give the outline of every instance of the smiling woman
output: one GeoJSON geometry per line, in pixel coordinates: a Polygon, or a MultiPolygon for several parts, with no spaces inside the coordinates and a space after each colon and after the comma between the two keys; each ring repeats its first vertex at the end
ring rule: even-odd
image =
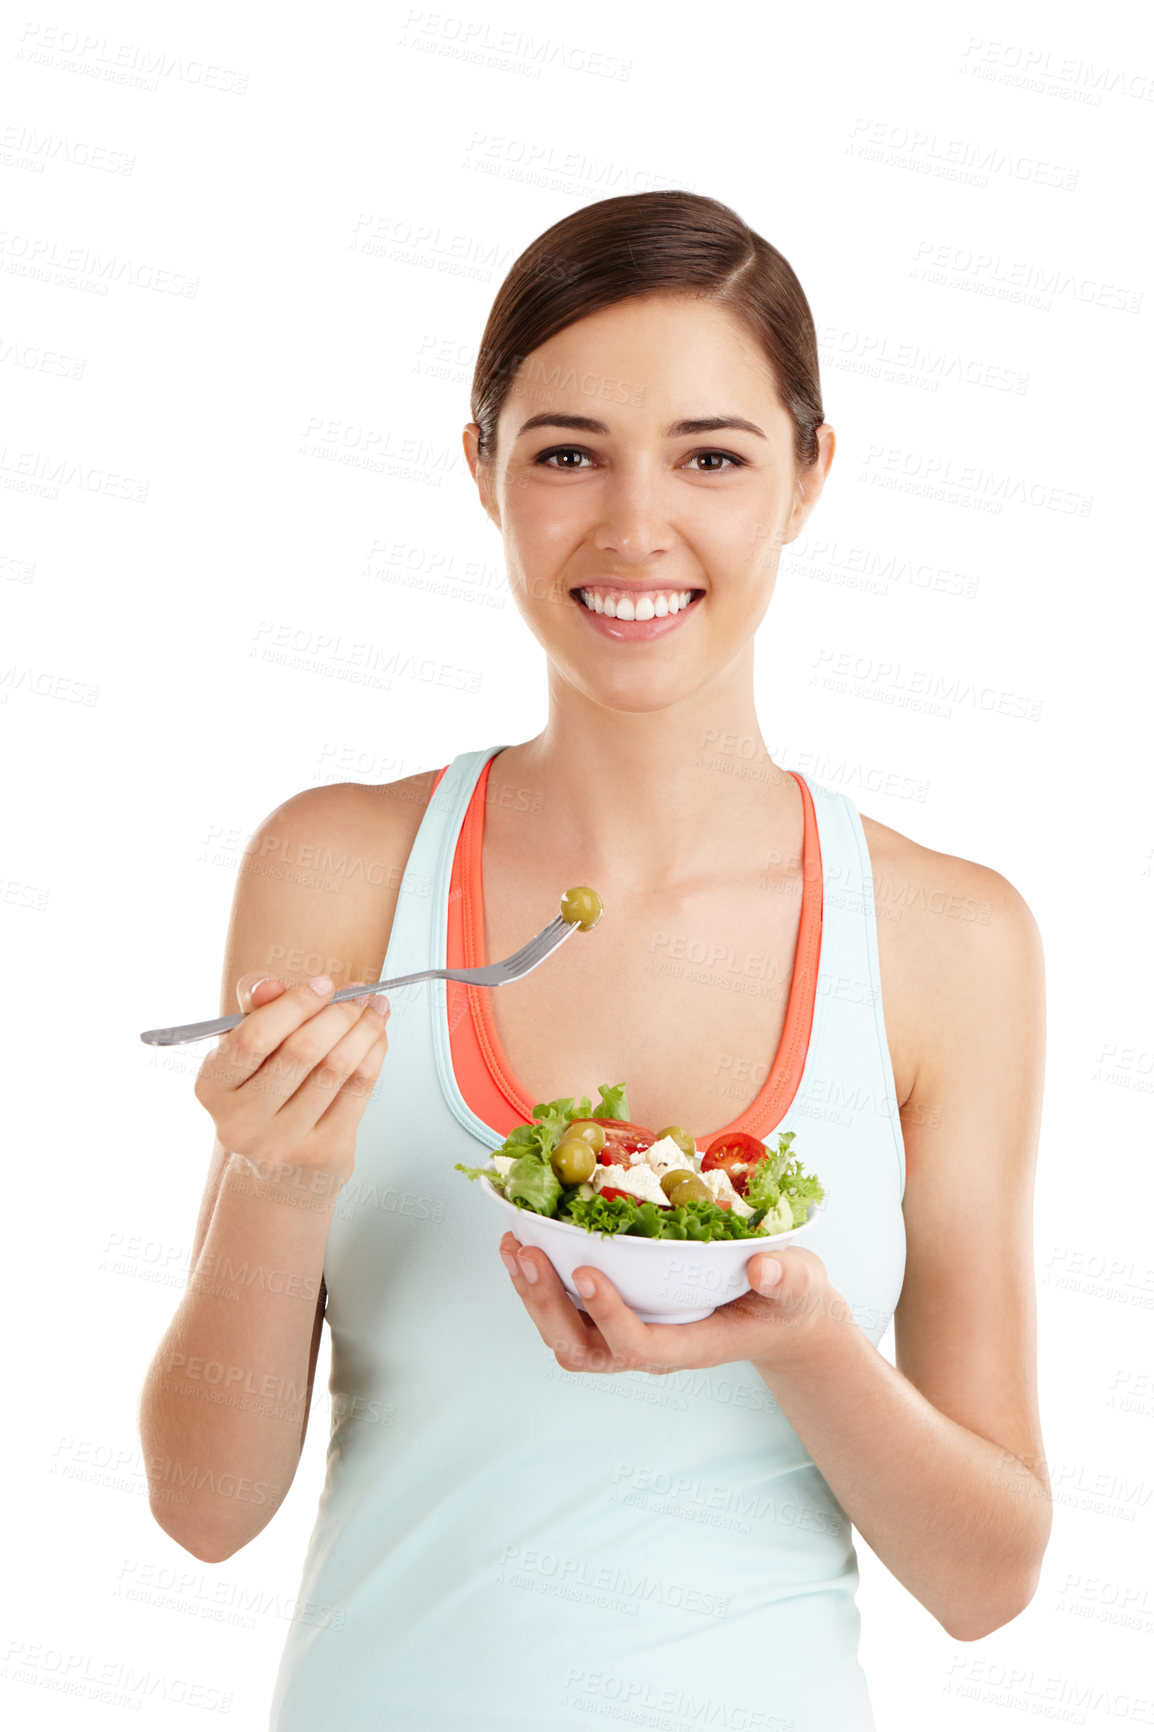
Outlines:
{"type": "Polygon", "coordinates": [[[333,1420],[326,1481],[298,1595],[273,1702],[273,1732],[469,1729],[575,1732],[618,1714],[651,1722],[867,1732],[874,1724],[858,1650],[856,1525],[885,1564],[956,1640],[974,1640],[1016,1617],[1034,1593],[1051,1520],[1035,1387],[1030,1213],[1042,1086],[1044,977],[1037,928],[1018,892],[993,869],[923,848],[766,752],[755,705],[754,647],[787,545],[816,507],[835,448],[822,408],[811,310],[787,261],[726,205],[685,191],[603,200],[554,225],[519,257],[497,295],[480,348],[464,447],[481,507],[500,536],[513,598],[547,659],[550,714],[535,739],[463,751],[446,767],[379,788],[308,789],[265,821],[280,839],[313,836],[390,862],[390,894],[356,893],[338,912],[262,878],[238,886],[224,986],[248,1013],[197,1088],[219,1132],[194,1253],[292,1268],[308,1306],[259,1297],[231,1310],[194,1281],[158,1358],[143,1410],[157,1520],[200,1557],[226,1558],[265,1526],[297,1465],[323,1318],[331,1325],[333,1420]],[[625,1083],[630,1121],[744,1149],[786,1133],[827,1196],[807,1244],[750,1253],[750,1293],[678,1327],[642,1322],[596,1269],[578,1264],[579,1311],[544,1253],[503,1234],[454,1170],[483,1161],[541,1103],[596,1092],[625,1083]],[[553,915],[565,884],[595,884],[605,906],[596,930],[496,994],[461,985],[401,990],[387,1040],[319,985],[257,982],[274,938],[363,981],[507,955],[553,915]],[[196,1380],[164,1381],[174,1349],[182,1363],[253,1366],[307,1386],[270,1414],[197,1402],[196,1380]],[[167,1501],[164,1466],[182,1451],[209,1471],[179,1509],[167,1501]],[[278,1491],[259,1511],[211,1488],[241,1471],[278,1491]],[[975,1279],[968,1222],[984,1221],[981,1279],[975,1279]],[[903,918],[876,920],[880,885],[903,918]],[[878,1349],[892,1319],[897,1367],[878,1349]]]}

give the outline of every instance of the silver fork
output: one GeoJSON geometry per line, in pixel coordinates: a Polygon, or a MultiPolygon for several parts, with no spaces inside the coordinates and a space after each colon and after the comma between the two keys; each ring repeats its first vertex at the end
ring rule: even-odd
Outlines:
{"type": "MultiPolygon", "coordinates": [[[[445,979],[477,986],[496,987],[523,977],[553,953],[579,925],[558,915],[528,943],[502,961],[471,969],[430,969],[379,982],[374,985],[358,985],[342,989],[333,994],[330,1003],[362,997],[427,980],[445,979]]],[[[228,1032],[244,1021],[244,1012],[197,1023],[142,1031],[141,1041],[156,1047],[184,1044],[228,1032]]]]}

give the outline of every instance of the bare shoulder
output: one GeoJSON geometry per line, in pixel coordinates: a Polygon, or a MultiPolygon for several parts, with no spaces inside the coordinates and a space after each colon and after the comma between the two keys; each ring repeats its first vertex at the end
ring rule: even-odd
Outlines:
{"type": "Polygon", "coordinates": [[[1021,893],[1000,871],[979,862],[931,849],[894,829],[862,814],[862,823],[873,872],[883,1001],[900,1103],[904,1105],[943,1041],[955,1040],[984,1004],[988,1010],[1040,989],[1043,962],[1041,940],[1035,918],[1021,893]]]}
{"type": "MultiPolygon", "coordinates": [[[[426,770],[385,784],[333,783],[313,786],[291,796],[274,809],[262,823],[261,832],[274,831],[302,847],[319,846],[322,835],[351,844],[361,843],[370,846],[379,841],[412,840],[429,800],[438,771],[426,770]]],[[[331,846],[325,854],[326,863],[331,864],[331,846]]]]}
{"type": "Polygon", "coordinates": [[[266,816],[250,841],[241,874],[252,882],[238,887],[233,919],[252,917],[259,923],[262,909],[276,924],[282,939],[269,941],[258,965],[275,966],[280,977],[292,981],[323,971],[344,985],[354,979],[380,977],[370,971],[383,961],[405,867],[438,772],[432,769],[385,784],[334,783],[308,788],[289,797],[266,816]]]}

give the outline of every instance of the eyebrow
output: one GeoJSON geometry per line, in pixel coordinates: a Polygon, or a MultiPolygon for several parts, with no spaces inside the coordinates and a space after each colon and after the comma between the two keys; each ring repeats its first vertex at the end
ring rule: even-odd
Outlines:
{"type": "MultiPolygon", "coordinates": [[[[766,433],[753,423],[738,416],[715,416],[682,420],[670,424],[665,430],[665,438],[672,438],[731,429],[748,432],[765,439],[766,433]]],[[[550,411],[533,416],[522,425],[516,437],[519,438],[533,429],[550,426],[607,436],[610,428],[603,422],[593,418],[550,411]]]]}

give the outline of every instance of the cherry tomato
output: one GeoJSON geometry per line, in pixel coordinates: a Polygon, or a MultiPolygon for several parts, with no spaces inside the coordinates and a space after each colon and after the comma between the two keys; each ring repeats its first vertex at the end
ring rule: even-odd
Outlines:
{"type": "Polygon", "coordinates": [[[607,1199],[620,1198],[636,1202],[640,1201],[633,1194],[616,1187],[606,1186],[600,1188],[598,1194],[607,1199]]]}
{"type": "Polygon", "coordinates": [[[571,1122],[566,1134],[570,1134],[584,1124],[596,1124],[602,1127],[605,1133],[605,1142],[598,1154],[599,1163],[607,1165],[630,1165],[629,1160],[620,1157],[631,1155],[650,1147],[658,1140],[655,1132],[632,1122],[606,1119],[576,1119],[571,1122]]]}
{"type": "Polygon", "coordinates": [[[748,1133],[732,1132],[718,1137],[710,1144],[701,1161],[702,1172],[720,1168],[726,1171],[733,1187],[740,1195],[744,1195],[749,1172],[767,1156],[765,1144],[748,1133]]]}

